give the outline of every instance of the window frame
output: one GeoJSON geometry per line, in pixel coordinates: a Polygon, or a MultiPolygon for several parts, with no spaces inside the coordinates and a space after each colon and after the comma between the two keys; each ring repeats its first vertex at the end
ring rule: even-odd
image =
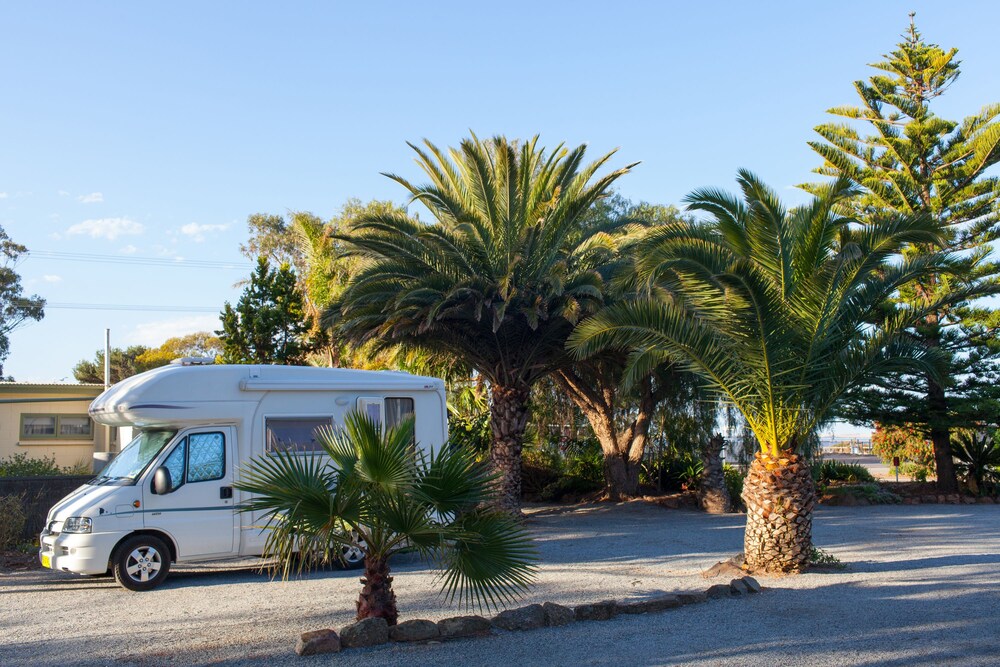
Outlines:
{"type": "Polygon", "coordinates": [[[53,440],[87,442],[94,442],[96,431],[93,420],[86,413],[20,413],[19,418],[19,440],[32,441],[46,441],[53,440]],[[55,418],[54,426],[55,432],[51,434],[34,435],[25,433],[25,419],[38,417],[55,418]],[[87,418],[91,430],[89,435],[73,434],[60,434],[62,417],[87,418]]]}
{"type": "Polygon", "coordinates": [[[306,414],[290,415],[284,414],[264,415],[262,427],[263,431],[263,452],[265,456],[274,456],[280,453],[286,453],[298,456],[315,455],[322,455],[326,452],[321,446],[317,449],[303,451],[286,449],[282,450],[271,450],[269,446],[268,427],[269,420],[284,421],[320,421],[324,422],[316,427],[327,426],[335,430],[339,427],[335,416],[331,414],[313,414],[306,414]]]}
{"type": "Polygon", "coordinates": [[[175,492],[188,484],[196,484],[205,482],[218,481],[226,478],[227,448],[226,432],[219,430],[206,430],[204,431],[191,431],[183,432],[165,454],[157,465],[157,467],[165,466],[170,457],[176,452],[178,448],[183,446],[185,450],[182,458],[183,470],[180,483],[172,486],[170,493],[175,492]],[[215,435],[220,435],[222,439],[222,462],[221,475],[215,478],[192,481],[188,479],[190,468],[189,464],[191,451],[190,442],[190,437],[196,435],[215,435]]]}

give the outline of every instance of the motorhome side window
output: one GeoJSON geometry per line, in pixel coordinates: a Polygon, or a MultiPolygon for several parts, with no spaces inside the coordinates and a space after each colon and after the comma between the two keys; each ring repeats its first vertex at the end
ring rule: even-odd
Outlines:
{"type": "Polygon", "coordinates": [[[358,412],[377,423],[384,423],[387,429],[394,428],[408,418],[414,415],[414,402],[413,398],[397,397],[388,397],[384,399],[379,397],[360,397],[358,401],[358,412]],[[383,406],[384,408],[384,420],[383,417],[383,406]]]}
{"type": "Polygon", "coordinates": [[[391,429],[397,426],[415,414],[414,401],[412,398],[385,398],[385,416],[387,429],[391,429]]]}
{"type": "Polygon", "coordinates": [[[265,421],[266,443],[266,452],[270,454],[278,452],[307,453],[324,451],[319,441],[317,430],[332,427],[332,417],[267,418],[265,421]]]}
{"type": "Polygon", "coordinates": [[[185,483],[194,483],[219,479],[224,476],[225,464],[225,443],[224,434],[217,432],[191,434],[181,440],[167,458],[163,465],[170,471],[172,492],[185,483]]]}

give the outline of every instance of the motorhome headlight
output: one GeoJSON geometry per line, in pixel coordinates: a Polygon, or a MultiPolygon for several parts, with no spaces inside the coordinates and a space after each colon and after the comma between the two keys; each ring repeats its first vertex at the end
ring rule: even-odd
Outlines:
{"type": "Polygon", "coordinates": [[[88,517],[71,517],[64,520],[62,531],[65,533],[92,533],[92,519],[88,517]]]}

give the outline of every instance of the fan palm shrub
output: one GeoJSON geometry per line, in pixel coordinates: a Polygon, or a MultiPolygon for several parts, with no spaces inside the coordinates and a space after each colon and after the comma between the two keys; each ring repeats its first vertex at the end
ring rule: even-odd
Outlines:
{"type": "Polygon", "coordinates": [[[1000,479],[1000,447],[993,433],[968,430],[957,434],[953,439],[952,450],[956,460],[955,469],[972,493],[983,495],[995,492],[996,486],[1000,479]]]}
{"type": "Polygon", "coordinates": [[[315,456],[278,452],[250,460],[235,487],[252,494],[241,510],[262,513],[267,534],[266,553],[276,557],[286,576],[297,561],[299,567],[310,559],[326,562],[339,558],[344,548],[362,549],[364,556],[364,585],[357,601],[357,620],[380,616],[393,626],[398,616],[390,569],[390,557],[404,549],[414,549],[442,569],[442,592],[449,601],[490,608],[516,599],[531,584],[535,571],[536,553],[527,531],[508,513],[484,508],[493,498],[493,479],[486,466],[476,462],[474,451],[444,446],[428,456],[414,447],[412,420],[382,433],[381,425],[358,413],[348,414],[343,430],[321,429],[318,435],[323,451],[315,456]]]}
{"type": "Polygon", "coordinates": [[[610,240],[602,228],[587,224],[586,213],[632,165],[597,175],[613,153],[585,165],[585,145],[569,150],[560,145],[549,154],[534,138],[521,142],[499,137],[483,141],[474,135],[446,154],[428,141],[423,148],[411,144],[430,183],[418,186],[399,176],[388,174],[431,212],[435,222],[427,225],[397,210],[361,215],[345,238],[365,262],[339,299],[327,311],[325,321],[349,340],[381,346],[400,344],[454,357],[470,365],[489,382],[492,437],[490,459],[499,476],[498,505],[513,513],[519,512],[521,455],[531,385],[566,362],[565,342],[576,321],[601,307],[603,280],[600,269],[609,256],[610,240]]]}
{"type": "Polygon", "coordinates": [[[802,449],[817,428],[830,418],[838,398],[848,388],[894,370],[934,372],[934,353],[911,343],[904,330],[925,312],[919,309],[887,310],[887,299],[902,285],[931,269],[944,270],[950,260],[934,254],[904,260],[898,253],[909,244],[941,241],[928,219],[898,217],[861,224],[837,213],[838,205],[856,193],[843,178],[820,190],[812,203],[787,211],[774,192],[748,171],[739,171],[740,198],[711,188],[688,195],[689,208],[710,214],[705,223],[683,221],[652,231],[637,254],[638,270],[646,284],[646,297],[615,305],[581,323],[568,342],[580,357],[605,348],[631,349],[625,384],[642,377],[653,367],[671,359],[698,374],[743,415],[759,446],[741,493],[748,510],[744,554],[749,568],[766,571],[794,571],[807,564],[811,551],[811,519],[816,493],[802,449]]]}

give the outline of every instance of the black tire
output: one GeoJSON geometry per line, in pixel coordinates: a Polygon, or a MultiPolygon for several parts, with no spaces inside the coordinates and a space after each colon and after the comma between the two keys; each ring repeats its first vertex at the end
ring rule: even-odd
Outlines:
{"type": "Polygon", "coordinates": [[[170,567],[170,550],[162,539],[149,535],[140,535],[128,539],[119,545],[112,560],[112,572],[117,582],[126,589],[138,592],[150,590],[160,585],[167,577],[170,567]]]}

